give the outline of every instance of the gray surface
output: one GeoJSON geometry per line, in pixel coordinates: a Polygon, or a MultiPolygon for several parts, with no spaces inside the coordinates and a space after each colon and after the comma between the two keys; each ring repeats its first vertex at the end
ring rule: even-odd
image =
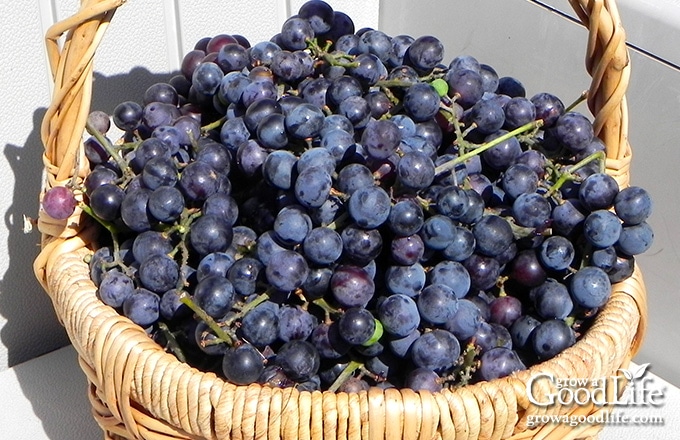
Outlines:
{"type": "MultiPolygon", "coordinates": [[[[78,365],[74,348],[68,346],[0,373],[0,438],[16,440],[93,440],[102,438],[102,432],[92,417],[90,405],[87,398],[85,377],[78,365]]],[[[625,407],[617,409],[617,414],[638,422],[605,427],[599,436],[599,440],[667,440],[676,439],[680,423],[680,389],[648,373],[651,389],[664,391],[663,405],[659,408],[641,407],[625,407]],[[640,424],[651,417],[663,418],[664,423],[660,425],[640,424]]]]}
{"type": "MultiPolygon", "coordinates": [[[[418,2],[402,2],[402,8],[381,7],[380,27],[389,34],[408,33],[414,36],[430,34],[438,37],[444,42],[446,50],[445,59],[449,60],[460,54],[472,55],[494,67],[501,76],[515,76],[523,82],[529,96],[542,91],[552,92],[568,103],[589,86],[589,79],[583,66],[587,34],[584,28],[529,1],[513,1],[479,0],[475,2],[423,0],[418,2]]],[[[644,275],[649,299],[649,327],[645,343],[635,361],[641,363],[650,362],[655,373],[675,384],[680,384],[680,353],[672,341],[680,340],[678,312],[680,303],[677,276],[680,272],[680,206],[677,202],[677,190],[680,186],[680,149],[676,146],[679,126],[678,105],[680,101],[680,72],[637,52],[631,51],[632,76],[628,91],[629,115],[629,139],[635,153],[631,174],[632,184],[646,188],[654,198],[654,213],[650,221],[655,231],[655,243],[649,251],[638,259],[644,275]]],[[[628,13],[627,28],[650,27],[649,17],[628,13]]],[[[654,40],[637,40],[644,44],[654,40]]],[[[585,105],[577,109],[586,112],[585,105]]]]}

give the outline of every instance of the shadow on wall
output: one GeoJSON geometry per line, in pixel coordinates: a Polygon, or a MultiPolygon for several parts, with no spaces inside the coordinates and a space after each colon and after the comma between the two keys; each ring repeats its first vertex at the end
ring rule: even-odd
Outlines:
{"type": "MultiPolygon", "coordinates": [[[[23,215],[36,219],[39,208],[38,198],[42,182],[42,146],[40,136],[40,127],[46,108],[38,108],[33,115],[33,130],[26,138],[26,144],[22,146],[9,144],[4,145],[4,155],[13,172],[14,188],[10,207],[4,214],[4,222],[8,232],[8,268],[0,281],[0,315],[7,321],[0,331],[0,342],[7,350],[9,367],[13,366],[62,347],[69,343],[66,333],[58,321],[50,299],[34,277],[32,264],[39,251],[40,236],[36,229],[30,234],[23,234],[23,215]]],[[[172,74],[155,74],[143,68],[136,67],[127,74],[107,77],[96,73],[94,80],[95,88],[91,105],[91,110],[101,110],[111,114],[117,104],[126,100],[141,101],[145,90],[154,83],[168,80],[172,74]]],[[[68,421],[55,419],[54,401],[44,400],[44,388],[33,374],[23,374],[35,369],[15,369],[24,393],[31,400],[35,413],[42,419],[44,430],[50,439],[70,440],[79,437],[75,434],[64,436],[64,427],[68,421]]],[[[84,395],[87,390],[83,379],[81,390],[84,395]]],[[[90,414],[82,414],[83,418],[90,414]]]]}

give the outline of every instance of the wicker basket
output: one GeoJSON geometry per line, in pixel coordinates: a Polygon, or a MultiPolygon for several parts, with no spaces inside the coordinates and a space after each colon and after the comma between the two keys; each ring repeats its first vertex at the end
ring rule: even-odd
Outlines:
{"type": "MultiPolygon", "coordinates": [[[[509,377],[437,393],[375,389],[359,393],[306,392],[258,386],[235,386],[210,373],[204,373],[182,363],[153,342],[143,330],[98,300],[84,259],[96,244],[97,228],[78,212],[66,221],[56,222],[45,217],[39,219],[43,250],[35,261],[35,274],[51,298],[57,314],[78,353],[80,364],[89,382],[89,396],[95,418],[108,439],[342,438],[357,439],[417,439],[534,438],[567,439],[594,437],[603,427],[596,424],[549,424],[533,428],[527,426],[530,415],[602,415],[611,411],[613,407],[592,405],[540,407],[530,404],[525,384],[538,372],[551,373],[560,378],[598,378],[614,376],[619,368],[626,367],[640,345],[646,326],[646,294],[639,269],[626,281],[614,286],[612,297],[584,338],[555,358],[509,377]]],[[[46,41],[55,86],[53,100],[44,118],[41,134],[45,149],[46,187],[85,178],[82,137],[90,105],[95,51],[115,11],[125,0],[83,0],[80,12],[50,28],[46,41]]],[[[627,141],[627,110],[625,95],[630,69],[625,37],[614,0],[569,0],[588,32],[586,67],[593,79],[587,102],[594,117],[595,133],[607,144],[608,170],[624,186],[628,185],[631,151],[627,141]]]]}

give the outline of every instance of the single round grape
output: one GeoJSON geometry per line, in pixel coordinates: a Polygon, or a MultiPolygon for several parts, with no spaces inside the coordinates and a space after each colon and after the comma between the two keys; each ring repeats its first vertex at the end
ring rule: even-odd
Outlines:
{"type": "Polygon", "coordinates": [[[424,214],[420,205],[413,200],[407,199],[399,201],[393,205],[388,216],[388,225],[395,234],[402,236],[409,236],[418,232],[424,223],[424,214]]]}
{"type": "Polygon", "coordinates": [[[173,259],[166,255],[152,255],[143,261],[140,265],[138,271],[139,280],[144,287],[156,293],[162,293],[176,286],[179,279],[179,266],[173,259]]]}
{"type": "Polygon", "coordinates": [[[275,342],[278,336],[279,306],[271,301],[265,301],[247,312],[241,321],[240,331],[244,339],[257,347],[264,347],[275,342]]]}
{"type": "Polygon", "coordinates": [[[621,190],[616,196],[614,200],[614,208],[619,218],[627,225],[635,225],[647,220],[652,211],[652,200],[648,192],[642,188],[634,186],[630,186],[621,190]]]}
{"type": "Polygon", "coordinates": [[[544,283],[536,287],[532,288],[529,295],[538,315],[545,319],[564,319],[573,311],[573,302],[566,286],[562,283],[552,278],[548,278],[544,283]]]}
{"type": "Polygon", "coordinates": [[[381,225],[387,220],[390,213],[391,201],[387,192],[381,187],[372,185],[361,188],[357,190],[350,196],[348,206],[348,213],[360,228],[376,228],[381,225]]]}
{"type": "Polygon", "coordinates": [[[234,256],[229,253],[223,252],[215,252],[207,255],[201,259],[196,268],[196,279],[200,282],[205,278],[212,275],[218,275],[223,277],[227,277],[228,272],[235,262],[234,256]]]}
{"type": "Polygon", "coordinates": [[[614,245],[619,239],[622,232],[622,225],[620,220],[612,211],[601,209],[591,212],[586,218],[583,225],[583,233],[586,239],[593,245],[599,248],[605,248],[614,245]]]}
{"type": "Polygon", "coordinates": [[[97,294],[99,298],[103,303],[115,308],[121,307],[127,298],[135,293],[135,288],[134,281],[128,276],[117,270],[110,270],[105,272],[98,287],[97,294]]]}
{"type": "Polygon", "coordinates": [[[470,277],[471,288],[472,287],[476,289],[485,290],[489,289],[495,285],[500,274],[501,270],[499,262],[494,258],[485,256],[475,253],[474,252],[471,256],[462,262],[470,277]]]}
{"type": "Polygon", "coordinates": [[[429,120],[435,116],[439,110],[440,98],[435,89],[430,85],[426,83],[415,83],[407,89],[402,102],[406,113],[410,117],[416,122],[421,122],[429,120]]]}
{"type": "Polygon", "coordinates": [[[434,181],[435,173],[435,167],[433,161],[426,154],[419,152],[408,152],[401,157],[397,165],[397,177],[399,181],[404,187],[416,190],[421,190],[427,188],[434,181]]]}
{"type": "Polygon", "coordinates": [[[566,148],[573,152],[578,152],[585,149],[591,142],[594,136],[592,123],[586,117],[580,113],[571,111],[564,114],[559,117],[555,124],[555,136],[566,148]]]}
{"type": "Polygon", "coordinates": [[[64,220],[73,214],[78,203],[71,189],[64,186],[56,186],[45,191],[42,201],[42,207],[46,214],[55,219],[60,220],[64,220]]]}
{"type": "Polygon", "coordinates": [[[404,386],[415,391],[428,391],[434,393],[441,391],[443,387],[441,380],[438,374],[431,369],[420,367],[410,371],[404,382],[404,386]]]}
{"type": "Polygon", "coordinates": [[[417,302],[418,310],[422,318],[426,321],[433,324],[444,324],[453,318],[458,309],[458,299],[454,291],[449,287],[443,284],[430,284],[422,290],[421,294],[417,298],[417,302]]]}
{"type": "Polygon", "coordinates": [[[564,321],[556,319],[551,319],[544,322],[537,326],[533,332],[532,343],[535,354],[542,360],[553,358],[567,348],[571,346],[575,343],[575,335],[573,331],[564,321]]]}
{"type": "Polygon", "coordinates": [[[306,169],[298,175],[294,185],[295,196],[302,205],[309,208],[319,208],[328,198],[331,190],[332,182],[331,177],[326,170],[317,166],[313,166],[306,169]]]}
{"type": "Polygon", "coordinates": [[[320,365],[320,358],[319,353],[311,342],[300,340],[293,340],[283,344],[278,351],[275,359],[275,363],[280,366],[289,378],[298,382],[307,380],[318,372],[320,365]]]}
{"type": "Polygon", "coordinates": [[[287,306],[279,307],[278,318],[278,337],[281,341],[286,342],[297,339],[302,340],[306,340],[318,324],[316,317],[300,307],[287,306]]]}
{"type": "Polygon", "coordinates": [[[453,317],[444,324],[444,327],[453,334],[457,338],[462,341],[468,339],[474,335],[482,321],[482,313],[478,306],[468,299],[458,299],[458,307],[453,317]]]}
{"type": "Polygon", "coordinates": [[[264,359],[261,353],[254,347],[250,344],[243,344],[238,346],[232,347],[225,353],[222,362],[222,371],[227,380],[237,385],[247,385],[256,382],[264,370],[264,359]]]}
{"type": "Polygon", "coordinates": [[[412,362],[418,367],[426,368],[438,371],[446,370],[454,365],[460,354],[460,344],[457,338],[449,331],[440,329],[435,329],[434,331],[423,333],[412,345],[410,350],[412,362]]]}
{"type": "Polygon", "coordinates": [[[552,270],[563,270],[568,268],[571,264],[575,255],[575,250],[573,244],[568,240],[561,236],[556,235],[547,238],[541,243],[538,255],[542,264],[552,270]]]}
{"type": "Polygon", "coordinates": [[[523,314],[523,308],[520,300],[513,296],[505,295],[507,296],[501,296],[493,300],[490,305],[490,314],[489,321],[492,323],[496,323],[508,328],[523,314]]]}
{"type": "Polygon", "coordinates": [[[204,256],[213,252],[224,252],[231,244],[233,237],[233,228],[222,218],[213,214],[211,215],[204,215],[198,218],[191,226],[191,230],[189,236],[191,246],[199,255],[204,256]]]}
{"type": "Polygon", "coordinates": [[[403,294],[411,297],[415,297],[425,285],[426,280],[426,276],[424,268],[420,264],[416,263],[415,264],[406,266],[389,266],[385,272],[385,284],[387,289],[394,294],[403,294]]]}
{"type": "Polygon", "coordinates": [[[219,275],[209,275],[204,278],[197,284],[193,294],[193,298],[197,305],[203,309],[208,315],[214,318],[220,318],[226,314],[231,308],[235,300],[233,285],[225,278],[219,275]]]}
{"type": "Polygon", "coordinates": [[[411,265],[420,261],[424,254],[425,249],[424,244],[419,235],[413,233],[413,235],[402,237],[396,237],[391,241],[390,250],[390,254],[395,263],[402,265],[411,265]]]}
{"type": "Polygon", "coordinates": [[[383,243],[382,235],[378,229],[363,229],[354,224],[350,224],[343,229],[341,233],[341,237],[343,241],[343,248],[345,256],[357,264],[362,266],[367,264],[379,256],[382,250],[383,243]]]}
{"type": "Polygon", "coordinates": [[[518,196],[513,203],[512,208],[513,218],[522,226],[535,228],[539,228],[545,226],[549,220],[552,211],[549,200],[537,193],[523,193],[518,196]]]}
{"type": "Polygon", "coordinates": [[[616,196],[619,192],[619,186],[615,179],[607,174],[603,173],[594,173],[586,178],[580,185],[578,194],[580,200],[586,208],[592,211],[600,209],[609,209],[613,204],[616,196]]]}
{"type": "Polygon", "coordinates": [[[346,310],[340,317],[338,321],[338,329],[340,336],[352,345],[360,345],[365,343],[372,338],[376,330],[376,321],[372,314],[367,309],[359,307],[354,307],[346,310]]]}
{"type": "Polygon", "coordinates": [[[335,230],[324,227],[318,227],[311,230],[304,240],[303,245],[303,252],[306,258],[315,264],[326,265],[333,263],[339,259],[342,253],[343,248],[343,244],[341,236],[335,230]]]}
{"type": "Polygon", "coordinates": [[[569,289],[573,299],[576,304],[587,309],[597,308],[603,306],[607,301],[611,295],[611,283],[608,276],[602,269],[592,266],[587,266],[578,270],[571,278],[569,289]]]}
{"type": "Polygon", "coordinates": [[[491,214],[485,216],[473,226],[472,231],[475,239],[476,247],[476,251],[484,255],[492,257],[498,255],[506,249],[512,242],[514,238],[512,228],[506,220],[499,216],[491,214]]]}
{"type": "Polygon", "coordinates": [[[133,294],[128,297],[123,304],[123,314],[133,322],[141,327],[147,327],[153,324],[159,319],[160,315],[159,305],[160,303],[160,297],[155,293],[143,288],[137,288],[133,294]]]}
{"type": "Polygon", "coordinates": [[[530,315],[523,315],[514,322],[510,328],[510,332],[512,340],[513,348],[522,350],[531,348],[532,340],[532,336],[535,329],[542,322],[530,315]]]}
{"type": "Polygon", "coordinates": [[[125,196],[123,189],[116,185],[111,183],[107,183],[99,186],[92,191],[89,197],[89,205],[96,216],[105,221],[113,221],[120,217],[120,207],[125,196]]]}
{"type": "Polygon", "coordinates": [[[337,268],[332,275],[330,282],[330,288],[334,299],[343,307],[365,307],[373,296],[375,292],[375,283],[365,270],[357,266],[344,265],[337,268]]]}
{"type": "Polygon", "coordinates": [[[303,256],[297,252],[290,250],[283,250],[273,255],[271,260],[266,268],[266,274],[267,280],[274,288],[284,291],[291,291],[299,287],[306,279],[308,274],[309,268],[307,263],[303,256]]]}
{"type": "Polygon", "coordinates": [[[443,60],[444,52],[444,45],[434,36],[427,35],[419,37],[412,42],[406,51],[405,56],[411,66],[420,71],[425,72],[430,71],[436,67],[443,60]]]}
{"type": "Polygon", "coordinates": [[[511,266],[510,277],[522,285],[529,287],[534,287],[542,283],[547,278],[547,274],[540,261],[535,249],[526,249],[519,252],[513,260],[511,266]]]}
{"type": "Polygon", "coordinates": [[[508,348],[502,347],[497,347],[489,350],[482,354],[479,373],[481,378],[488,381],[507,376],[516,371],[520,371],[527,368],[520,359],[516,352],[508,348]]]}
{"type": "Polygon", "coordinates": [[[619,238],[616,244],[616,248],[621,252],[627,255],[638,255],[647,251],[653,243],[654,235],[652,228],[645,220],[639,223],[632,225],[627,225],[623,227],[619,238]]]}

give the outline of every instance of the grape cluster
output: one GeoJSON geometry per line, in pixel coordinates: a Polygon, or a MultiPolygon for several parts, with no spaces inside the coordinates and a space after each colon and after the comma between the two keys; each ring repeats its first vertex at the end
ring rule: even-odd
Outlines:
{"type": "MultiPolygon", "coordinates": [[[[355,30],[351,18],[319,0],[307,1],[271,40],[251,45],[243,36],[223,34],[203,39],[184,58],[180,72],[166,83],[151,84],[140,102],[121,102],[110,117],[95,111],[89,119],[85,152],[92,169],[84,183],[85,210],[109,232],[88,263],[100,299],[145,329],[160,344],[186,362],[220,374],[233,383],[353,391],[375,386],[433,390],[500,377],[555,356],[574,343],[611,296],[611,285],[632,275],[635,256],[649,249],[654,234],[646,221],[653,209],[649,194],[640,187],[621,188],[604,170],[604,145],[594,136],[592,122],[549,92],[527,97],[522,83],[465,54],[444,65],[444,46],[434,36],[389,36],[376,29],[355,30]],[[125,135],[119,143],[107,140],[110,118],[125,135]]],[[[44,197],[44,210],[64,218],[76,203],[61,191],[44,197]]]]}

